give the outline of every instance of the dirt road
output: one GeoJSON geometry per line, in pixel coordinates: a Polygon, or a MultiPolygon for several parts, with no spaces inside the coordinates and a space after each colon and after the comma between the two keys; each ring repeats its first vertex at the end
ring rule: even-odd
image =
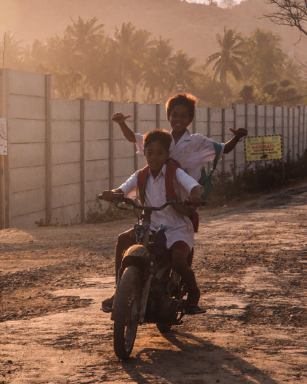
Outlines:
{"type": "Polygon", "coordinates": [[[193,265],[202,294],[201,304],[207,308],[206,315],[186,317],[183,325],[162,336],[153,324],[140,327],[131,360],[122,364],[114,355],[112,341],[112,323],[107,315],[100,311],[101,300],[113,292],[113,250],[118,233],[129,228],[135,220],[129,219],[120,222],[95,225],[4,230],[0,232],[0,283],[2,300],[0,306],[0,383],[28,384],[43,383],[54,384],[125,383],[246,384],[307,383],[307,280],[306,275],[307,257],[307,182],[252,200],[219,209],[201,211],[201,230],[196,237],[196,253],[193,265]]]}

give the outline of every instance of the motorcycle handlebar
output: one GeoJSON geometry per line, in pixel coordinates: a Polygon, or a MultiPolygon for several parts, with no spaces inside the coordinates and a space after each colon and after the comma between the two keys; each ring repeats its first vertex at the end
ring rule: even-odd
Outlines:
{"type": "MultiPolygon", "coordinates": [[[[189,200],[181,201],[169,201],[163,204],[162,206],[158,207],[153,207],[140,205],[135,203],[132,199],[124,197],[124,195],[120,193],[114,193],[113,196],[113,203],[118,203],[123,202],[127,204],[131,205],[135,208],[144,210],[145,209],[154,211],[158,211],[162,210],[169,205],[173,203],[183,204],[189,206],[194,205],[189,200]]],[[[101,200],[103,200],[101,193],[98,197],[101,200]]],[[[203,201],[202,206],[206,205],[203,201]]]]}

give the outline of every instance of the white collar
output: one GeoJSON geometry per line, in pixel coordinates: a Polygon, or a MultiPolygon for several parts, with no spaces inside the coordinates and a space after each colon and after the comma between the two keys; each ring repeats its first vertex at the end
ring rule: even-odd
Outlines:
{"type": "MultiPolygon", "coordinates": [[[[168,165],[164,164],[160,172],[155,179],[159,178],[161,174],[162,175],[165,176],[166,172],[166,168],[167,166],[168,165]]],[[[149,169],[149,173],[152,178],[153,176],[151,172],[150,167],[149,169]]]]}
{"type": "Polygon", "coordinates": [[[187,129],[186,131],[182,137],[181,137],[177,143],[178,144],[175,144],[174,139],[172,135],[172,141],[174,144],[174,145],[177,145],[183,141],[191,141],[192,139],[192,137],[189,131],[187,129]]]}

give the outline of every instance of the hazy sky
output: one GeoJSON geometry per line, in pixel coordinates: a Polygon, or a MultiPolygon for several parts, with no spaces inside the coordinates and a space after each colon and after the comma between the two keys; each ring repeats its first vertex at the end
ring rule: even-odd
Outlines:
{"type": "MultiPolygon", "coordinates": [[[[205,3],[208,1],[206,0],[187,0],[187,2],[196,3],[205,3]]],[[[239,3],[244,0],[235,0],[236,3],[239,3]]],[[[218,3],[222,2],[222,0],[214,0],[218,3]]]]}

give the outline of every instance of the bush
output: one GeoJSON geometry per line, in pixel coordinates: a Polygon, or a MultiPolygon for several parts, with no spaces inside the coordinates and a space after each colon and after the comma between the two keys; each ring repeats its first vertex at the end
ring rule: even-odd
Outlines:
{"type": "Polygon", "coordinates": [[[274,189],[289,185],[293,179],[303,178],[307,176],[307,151],[306,149],[304,155],[295,161],[289,159],[284,165],[284,178],[283,180],[282,165],[282,161],[273,161],[263,166],[256,166],[255,169],[249,169],[240,173],[234,178],[229,174],[223,175],[219,173],[214,177],[214,189],[208,200],[208,206],[215,206],[222,205],[234,199],[241,199],[249,195],[254,195],[274,189]]]}

